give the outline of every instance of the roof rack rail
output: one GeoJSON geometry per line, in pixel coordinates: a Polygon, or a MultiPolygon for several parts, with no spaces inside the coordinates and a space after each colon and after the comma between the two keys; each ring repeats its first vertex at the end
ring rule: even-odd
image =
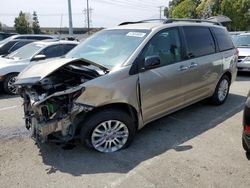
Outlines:
{"type": "Polygon", "coordinates": [[[132,22],[124,22],[119,24],[119,26],[123,25],[134,24],[141,23],[145,23],[158,22],[156,21],[160,22],[164,22],[163,23],[167,20],[165,19],[146,19],[148,20],[143,20],[132,22]]]}
{"type": "Polygon", "coordinates": [[[163,22],[164,24],[176,22],[182,22],[180,21],[187,22],[201,23],[203,22],[210,23],[215,25],[219,25],[222,26],[222,24],[218,22],[214,21],[207,20],[201,19],[185,19],[187,18],[182,19],[184,18],[174,19],[170,18],[172,19],[168,19],[163,22]]]}

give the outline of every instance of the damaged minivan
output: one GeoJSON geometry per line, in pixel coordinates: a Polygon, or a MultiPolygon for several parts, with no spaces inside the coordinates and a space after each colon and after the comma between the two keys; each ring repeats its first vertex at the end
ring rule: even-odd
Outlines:
{"type": "Polygon", "coordinates": [[[34,138],[41,142],[52,141],[58,141],[67,142],[78,137],[85,145],[101,152],[113,152],[126,147],[132,142],[136,132],[148,123],[203,99],[209,98],[213,104],[219,105],[224,103],[227,98],[231,83],[235,80],[236,74],[237,52],[225,28],[213,23],[197,22],[192,20],[174,20],[162,23],[134,23],[124,24],[115,28],[102,30],[84,41],[62,58],[44,61],[31,65],[19,74],[16,83],[23,100],[26,127],[31,130],[34,138]]]}

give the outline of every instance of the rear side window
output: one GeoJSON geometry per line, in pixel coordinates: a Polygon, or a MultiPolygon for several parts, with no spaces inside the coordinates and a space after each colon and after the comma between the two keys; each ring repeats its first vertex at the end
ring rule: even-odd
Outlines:
{"type": "Polygon", "coordinates": [[[59,57],[63,55],[64,55],[64,50],[62,45],[52,45],[54,46],[50,46],[46,48],[41,52],[38,54],[42,54],[46,56],[46,58],[50,58],[59,57]]]}
{"type": "Polygon", "coordinates": [[[234,45],[231,38],[228,33],[226,29],[222,28],[213,28],[213,31],[215,35],[218,42],[219,50],[221,51],[230,50],[228,49],[233,49],[234,47],[234,45]]]}
{"type": "Polygon", "coordinates": [[[46,36],[20,36],[16,38],[19,39],[26,39],[37,40],[41,40],[52,39],[52,37],[46,36]]]}
{"type": "Polygon", "coordinates": [[[193,58],[211,54],[216,52],[215,43],[213,37],[209,28],[207,27],[196,27],[188,26],[183,28],[186,40],[187,46],[187,54],[189,58],[193,58]]]}
{"type": "Polygon", "coordinates": [[[65,44],[64,47],[64,53],[66,54],[67,53],[77,45],[75,44],[65,44]]]}

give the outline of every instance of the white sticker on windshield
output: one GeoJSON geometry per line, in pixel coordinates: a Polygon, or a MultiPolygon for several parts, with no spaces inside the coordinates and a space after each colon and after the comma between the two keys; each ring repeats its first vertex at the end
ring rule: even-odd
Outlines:
{"type": "Polygon", "coordinates": [[[137,32],[129,32],[129,34],[128,32],[126,36],[135,37],[140,37],[141,38],[145,36],[146,34],[147,33],[137,32]]]}

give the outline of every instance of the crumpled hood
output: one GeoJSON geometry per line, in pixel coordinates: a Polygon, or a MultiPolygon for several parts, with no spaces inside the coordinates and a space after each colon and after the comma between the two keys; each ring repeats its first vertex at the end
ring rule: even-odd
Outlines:
{"type": "Polygon", "coordinates": [[[71,63],[78,62],[82,62],[83,65],[93,65],[105,71],[109,71],[108,70],[107,68],[103,66],[87,60],[82,58],[54,58],[56,59],[47,60],[39,62],[33,63],[26,68],[19,74],[16,82],[14,83],[18,85],[21,84],[25,83],[24,82],[28,83],[27,82],[33,83],[37,82],[41,80],[55,71],[64,66],[71,63]]]}

